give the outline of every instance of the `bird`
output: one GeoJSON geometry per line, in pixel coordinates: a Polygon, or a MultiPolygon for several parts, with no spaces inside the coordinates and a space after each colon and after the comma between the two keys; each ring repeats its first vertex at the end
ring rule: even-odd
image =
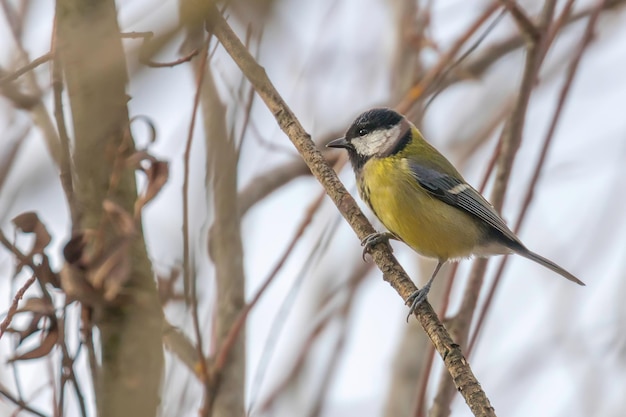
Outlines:
{"type": "Polygon", "coordinates": [[[403,242],[416,252],[426,257],[436,259],[438,263],[426,285],[411,294],[406,301],[410,307],[409,316],[426,300],[431,286],[441,267],[447,262],[473,257],[487,257],[514,253],[533,261],[580,285],[586,285],[574,275],[550,260],[528,249],[508,226],[492,205],[476,190],[468,184],[454,166],[434,147],[426,141],[416,126],[400,113],[388,108],[375,108],[364,112],[355,119],[344,136],[326,144],[331,148],[343,148],[347,151],[356,179],[359,195],[388,231],[374,233],[363,239],[363,256],[378,244],[393,239],[403,242]]]}

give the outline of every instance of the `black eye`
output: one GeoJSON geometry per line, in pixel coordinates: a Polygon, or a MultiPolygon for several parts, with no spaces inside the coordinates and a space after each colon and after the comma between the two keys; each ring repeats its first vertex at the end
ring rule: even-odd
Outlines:
{"type": "Polygon", "coordinates": [[[358,135],[362,137],[363,136],[367,135],[369,132],[370,131],[364,128],[361,129],[359,129],[358,134],[358,135]]]}

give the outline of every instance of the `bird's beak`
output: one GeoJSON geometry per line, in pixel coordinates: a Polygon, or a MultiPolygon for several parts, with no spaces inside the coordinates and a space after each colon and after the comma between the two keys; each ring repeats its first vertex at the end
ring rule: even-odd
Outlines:
{"type": "Polygon", "coordinates": [[[326,145],[326,147],[335,148],[349,148],[350,146],[349,142],[347,141],[346,141],[345,137],[344,137],[333,140],[326,145]]]}

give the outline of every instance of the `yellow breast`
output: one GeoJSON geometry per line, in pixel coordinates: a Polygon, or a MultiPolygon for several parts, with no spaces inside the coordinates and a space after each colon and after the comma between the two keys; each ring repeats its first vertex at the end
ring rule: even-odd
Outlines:
{"type": "Polygon", "coordinates": [[[443,260],[469,257],[480,242],[484,232],[472,216],[437,199],[421,188],[411,175],[407,162],[402,158],[387,157],[382,159],[372,158],[363,167],[358,178],[360,196],[370,207],[385,227],[417,252],[425,256],[443,260]]]}

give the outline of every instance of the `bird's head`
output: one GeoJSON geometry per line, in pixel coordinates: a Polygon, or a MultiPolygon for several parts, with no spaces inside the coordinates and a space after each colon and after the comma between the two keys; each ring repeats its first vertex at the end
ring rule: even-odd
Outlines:
{"type": "Polygon", "coordinates": [[[358,116],[347,131],[344,137],[334,140],[327,144],[327,147],[347,149],[353,166],[356,169],[373,157],[382,158],[390,156],[398,152],[407,144],[411,137],[411,125],[405,117],[391,109],[383,108],[376,108],[367,111],[358,116]]]}

